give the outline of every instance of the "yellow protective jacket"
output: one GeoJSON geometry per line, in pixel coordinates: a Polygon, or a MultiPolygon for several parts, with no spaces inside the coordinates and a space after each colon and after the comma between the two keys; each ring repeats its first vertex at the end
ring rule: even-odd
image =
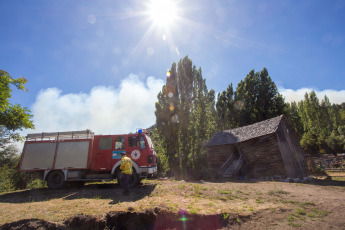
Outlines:
{"type": "Polygon", "coordinates": [[[122,173],[127,174],[132,174],[132,171],[133,163],[131,159],[125,156],[121,158],[121,163],[120,168],[122,171],[122,173]]]}

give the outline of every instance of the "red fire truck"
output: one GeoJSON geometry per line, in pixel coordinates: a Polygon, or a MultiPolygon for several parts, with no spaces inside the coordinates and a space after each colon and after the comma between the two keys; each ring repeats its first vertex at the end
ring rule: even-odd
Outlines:
{"type": "Polygon", "coordinates": [[[136,133],[132,134],[114,135],[96,135],[90,130],[80,131],[60,132],[27,134],[19,166],[20,171],[40,173],[42,177],[47,183],[49,188],[55,189],[63,187],[66,182],[73,182],[79,184],[87,181],[108,180],[119,179],[120,174],[121,154],[123,151],[133,160],[133,174],[130,180],[132,186],[136,184],[144,177],[154,176],[157,174],[156,157],[152,142],[149,136],[144,133],[139,129],[136,133]]]}

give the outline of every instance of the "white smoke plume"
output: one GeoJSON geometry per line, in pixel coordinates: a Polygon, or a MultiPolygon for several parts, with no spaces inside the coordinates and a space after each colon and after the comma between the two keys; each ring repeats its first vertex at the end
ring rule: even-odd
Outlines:
{"type": "Polygon", "coordinates": [[[121,82],[120,86],[116,88],[109,86],[96,86],[88,93],[82,93],[64,94],[60,89],[54,88],[49,88],[41,91],[31,109],[34,116],[35,131],[31,130],[29,132],[51,132],[81,130],[90,129],[97,134],[120,134],[124,133],[135,132],[137,128],[147,128],[155,123],[155,103],[157,100],[157,93],[161,90],[164,83],[163,80],[152,77],[148,77],[146,82],[141,81],[138,76],[131,74],[121,82]]]}
{"type": "Polygon", "coordinates": [[[310,88],[303,88],[296,90],[281,88],[279,88],[279,92],[285,97],[285,102],[294,102],[292,101],[298,102],[304,100],[304,97],[305,93],[311,94],[310,93],[313,89],[320,101],[324,99],[325,95],[328,97],[330,102],[336,104],[340,104],[345,102],[345,90],[341,90],[339,91],[330,89],[324,90],[317,90],[310,88]]]}

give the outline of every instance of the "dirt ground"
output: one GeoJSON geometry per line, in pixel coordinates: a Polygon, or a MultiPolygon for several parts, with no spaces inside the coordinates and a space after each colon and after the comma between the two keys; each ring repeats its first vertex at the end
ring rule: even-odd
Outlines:
{"type": "Polygon", "coordinates": [[[144,180],[138,188],[133,188],[129,196],[122,195],[122,189],[115,183],[88,184],[81,188],[66,188],[58,190],[37,189],[18,191],[10,193],[0,194],[0,229],[297,229],[345,229],[345,181],[343,175],[332,175],[327,177],[320,177],[308,183],[296,183],[265,181],[198,181],[190,182],[161,179],[153,180],[144,180]]]}

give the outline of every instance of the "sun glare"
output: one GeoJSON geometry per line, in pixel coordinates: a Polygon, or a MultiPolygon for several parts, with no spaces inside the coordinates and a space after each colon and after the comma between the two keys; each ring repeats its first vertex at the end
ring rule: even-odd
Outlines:
{"type": "Polygon", "coordinates": [[[149,7],[149,14],[151,18],[155,24],[161,26],[168,27],[176,20],[177,16],[177,10],[176,1],[172,0],[151,0],[149,7]]]}

